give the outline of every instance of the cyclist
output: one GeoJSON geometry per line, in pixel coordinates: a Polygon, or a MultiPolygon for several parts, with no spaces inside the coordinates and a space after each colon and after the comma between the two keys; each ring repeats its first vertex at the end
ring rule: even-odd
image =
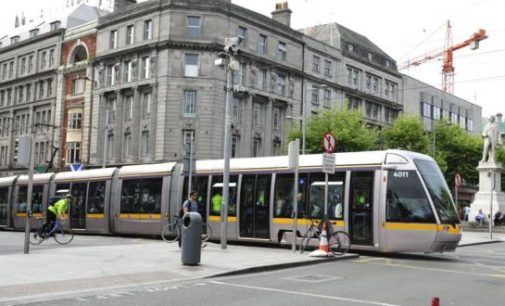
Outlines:
{"type": "Polygon", "coordinates": [[[42,234],[48,234],[51,230],[54,225],[56,218],[63,220],[65,211],[67,210],[73,195],[67,194],[65,197],[48,206],[47,211],[47,219],[46,223],[42,226],[42,234]]]}

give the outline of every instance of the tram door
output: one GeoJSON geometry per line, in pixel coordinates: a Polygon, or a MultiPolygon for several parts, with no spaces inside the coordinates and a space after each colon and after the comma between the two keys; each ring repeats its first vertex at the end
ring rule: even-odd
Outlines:
{"type": "Polygon", "coordinates": [[[349,203],[349,232],[352,244],[367,245],[373,245],[373,205],[374,201],[373,197],[374,171],[367,171],[365,172],[352,172],[351,175],[350,196],[349,203]]]}
{"type": "Polygon", "coordinates": [[[87,185],[89,185],[86,182],[82,183],[73,183],[71,189],[72,198],[71,202],[69,206],[70,220],[70,226],[73,228],[82,229],[86,229],[86,205],[87,185]]]}
{"type": "Polygon", "coordinates": [[[270,183],[271,175],[243,175],[242,179],[239,212],[240,222],[239,220],[240,232],[240,236],[248,238],[258,238],[267,239],[270,237],[269,224],[270,183]]]}
{"type": "Polygon", "coordinates": [[[8,215],[8,209],[9,189],[10,188],[6,187],[4,188],[0,188],[0,227],[3,227],[8,225],[8,220],[9,222],[8,215]]]}

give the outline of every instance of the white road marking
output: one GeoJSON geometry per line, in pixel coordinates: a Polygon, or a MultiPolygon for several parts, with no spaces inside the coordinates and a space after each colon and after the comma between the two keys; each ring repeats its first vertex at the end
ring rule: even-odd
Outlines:
{"type": "Polygon", "coordinates": [[[315,294],[293,291],[278,289],[262,287],[253,286],[237,284],[233,284],[216,281],[209,281],[209,283],[226,286],[257,290],[275,292],[282,293],[299,295],[306,296],[315,297],[323,299],[343,301],[350,302],[366,304],[374,305],[389,306],[398,306],[400,305],[379,302],[355,299],[342,297],[332,296],[328,296],[315,294]]]}

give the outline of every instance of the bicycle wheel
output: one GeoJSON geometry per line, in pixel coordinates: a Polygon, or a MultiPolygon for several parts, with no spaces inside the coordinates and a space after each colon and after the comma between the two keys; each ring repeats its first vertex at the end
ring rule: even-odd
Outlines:
{"type": "Polygon", "coordinates": [[[349,250],[350,246],[350,240],[349,236],[346,232],[342,231],[335,231],[329,241],[329,247],[331,252],[337,255],[342,255],[346,253],[349,250]]]}
{"type": "Polygon", "coordinates": [[[60,227],[53,232],[55,241],[60,244],[66,244],[70,243],[73,239],[74,238],[74,234],[71,229],[65,229],[61,227],[60,227]]]}
{"type": "Polygon", "coordinates": [[[168,223],[162,228],[161,235],[162,239],[166,242],[171,243],[177,241],[180,235],[180,230],[176,223],[168,223]]]}
{"type": "Polygon", "coordinates": [[[43,242],[45,238],[41,236],[40,230],[36,230],[38,231],[32,232],[30,234],[30,238],[29,240],[30,244],[34,245],[38,245],[43,242]]]}
{"type": "Polygon", "coordinates": [[[210,239],[212,232],[212,231],[209,225],[205,223],[202,226],[202,237],[201,235],[202,242],[206,242],[210,239]]]}

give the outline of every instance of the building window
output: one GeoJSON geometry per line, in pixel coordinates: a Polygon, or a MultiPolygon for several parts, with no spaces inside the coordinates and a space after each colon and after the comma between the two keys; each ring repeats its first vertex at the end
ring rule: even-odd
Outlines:
{"type": "Polygon", "coordinates": [[[130,132],[128,132],[124,134],[123,153],[123,157],[126,158],[130,157],[131,155],[132,136],[130,132]]]}
{"type": "Polygon", "coordinates": [[[233,72],[233,85],[244,85],[245,83],[245,75],[246,67],[245,63],[239,63],[239,70],[233,72]]]}
{"type": "Polygon", "coordinates": [[[74,113],[69,113],[68,126],[69,129],[81,129],[82,125],[82,113],[72,112],[74,113]]]}
{"type": "Polygon", "coordinates": [[[24,86],[19,86],[18,88],[19,98],[19,102],[23,102],[24,100],[24,86]]]}
{"type": "Polygon", "coordinates": [[[185,54],[185,76],[188,77],[198,77],[198,54],[185,54]]]}
{"type": "Polygon", "coordinates": [[[144,79],[149,79],[150,77],[150,57],[148,56],[142,58],[142,66],[141,77],[144,79]]]}
{"type": "Polygon", "coordinates": [[[277,95],[284,96],[286,92],[286,76],[281,74],[278,74],[277,76],[276,93],[277,95]]]}
{"type": "Polygon", "coordinates": [[[107,67],[108,85],[112,86],[116,84],[116,80],[115,65],[113,64],[107,67]]]}
{"type": "Polygon", "coordinates": [[[73,163],[77,163],[81,161],[80,158],[81,143],[79,142],[67,142],[66,145],[66,162],[69,164],[73,163]]]}
{"type": "Polygon", "coordinates": [[[52,79],[48,79],[47,82],[47,97],[51,97],[52,95],[52,79]]]}
{"type": "Polygon", "coordinates": [[[312,86],[311,91],[311,103],[315,105],[319,105],[319,88],[316,86],[312,86]]]}
{"type": "Polygon", "coordinates": [[[378,120],[380,116],[380,105],[376,103],[370,102],[366,102],[365,109],[365,113],[368,119],[378,120]]]}
{"type": "Polygon", "coordinates": [[[152,20],[146,20],[144,23],[144,30],[143,39],[146,40],[152,39],[152,27],[153,25],[152,20]]]}
{"type": "Polygon", "coordinates": [[[433,119],[438,120],[439,120],[441,115],[440,108],[436,106],[433,106],[433,119]]]}
{"type": "Polygon", "coordinates": [[[448,110],[443,109],[442,112],[442,118],[448,120],[450,119],[450,114],[448,110]]]}
{"type": "Polygon", "coordinates": [[[231,158],[238,157],[239,148],[239,144],[240,140],[239,136],[234,135],[233,137],[232,135],[231,152],[231,158]]]}
{"type": "Polygon", "coordinates": [[[134,43],[134,25],[128,25],[126,28],[126,45],[130,45],[134,43]]]}
{"type": "Polygon", "coordinates": [[[467,130],[469,131],[473,131],[473,120],[471,119],[467,119],[467,130]]]}
{"type": "Polygon", "coordinates": [[[45,81],[40,81],[38,82],[39,90],[39,99],[41,99],[45,97],[44,82],[45,81]]]}
{"type": "Polygon", "coordinates": [[[130,61],[125,61],[124,64],[124,82],[131,82],[132,80],[132,62],[130,61]]]}
{"type": "Polygon", "coordinates": [[[459,124],[458,123],[458,114],[454,113],[451,113],[451,123],[459,124]]]}
{"type": "Polygon", "coordinates": [[[374,93],[378,93],[379,91],[379,78],[377,77],[373,77],[372,80],[372,90],[374,93]]]}
{"type": "Polygon", "coordinates": [[[107,134],[107,159],[111,160],[114,156],[115,138],[113,134],[109,134],[108,136],[107,134]]]}
{"type": "Polygon", "coordinates": [[[53,49],[49,51],[49,67],[53,67],[53,66],[55,62],[55,50],[53,49]]]}
{"type": "Polygon", "coordinates": [[[26,57],[25,57],[21,59],[21,63],[20,72],[21,75],[25,73],[26,69],[26,57]]]}
{"type": "Polygon", "coordinates": [[[263,34],[259,34],[258,48],[258,52],[262,54],[267,54],[267,36],[263,34]]]}
{"type": "Polygon", "coordinates": [[[141,156],[143,157],[147,157],[149,154],[149,131],[142,131],[141,138],[141,156]]]}
{"type": "Polygon", "coordinates": [[[195,117],[196,115],[197,95],[197,94],[196,90],[184,90],[183,105],[183,116],[186,117],[195,117]]]}
{"type": "Polygon", "coordinates": [[[324,75],[328,77],[331,77],[332,73],[331,74],[332,70],[332,62],[328,60],[325,60],[324,69],[324,75]]]}
{"type": "Polygon", "coordinates": [[[385,107],[385,114],[384,118],[387,123],[393,123],[397,116],[397,111],[394,110],[389,108],[385,107]]]}
{"type": "Polygon", "coordinates": [[[84,89],[84,80],[82,79],[74,79],[73,81],[72,79],[72,84],[71,93],[75,95],[75,94],[79,94],[83,93],[84,89]]]}
{"type": "Polygon", "coordinates": [[[133,96],[131,95],[124,97],[124,121],[127,122],[132,120],[133,114],[133,96]]]}
{"type": "Polygon", "coordinates": [[[385,86],[386,84],[385,92],[385,96],[387,97],[391,97],[393,100],[396,94],[396,84],[389,81],[386,81],[385,86]]]}
{"type": "Polygon", "coordinates": [[[242,26],[239,26],[237,32],[237,37],[241,40],[241,44],[244,45],[246,45],[247,32],[247,28],[242,26]]]}
{"type": "Polygon", "coordinates": [[[260,69],[258,74],[257,77],[257,89],[261,90],[265,90],[267,82],[267,73],[266,69],[260,69]]]}
{"type": "Polygon", "coordinates": [[[347,74],[348,84],[350,84],[354,86],[358,86],[359,82],[359,70],[351,67],[347,67],[347,74]]]}
{"type": "MultiPolygon", "coordinates": [[[[9,64],[9,78],[12,78],[14,74],[14,63],[12,60],[9,64]]],[[[45,63],[44,64],[45,66],[45,63]]]]}
{"type": "Polygon", "coordinates": [[[200,21],[201,21],[199,16],[187,16],[187,35],[190,37],[199,37],[200,35],[200,25],[201,27],[200,21]]]}
{"type": "Polygon", "coordinates": [[[312,67],[312,71],[315,72],[317,72],[317,74],[320,70],[320,57],[315,55],[313,57],[312,67]]]}
{"type": "Polygon", "coordinates": [[[361,99],[356,97],[352,97],[348,95],[347,94],[345,100],[347,100],[348,104],[348,109],[353,110],[359,110],[361,107],[361,99]]]}
{"type": "Polygon", "coordinates": [[[151,115],[151,109],[152,93],[148,92],[149,93],[144,93],[142,97],[142,118],[145,119],[149,119],[151,115]]]}
{"type": "Polygon", "coordinates": [[[354,50],[354,46],[352,44],[348,44],[347,46],[347,50],[350,52],[353,52],[354,50]]]}
{"type": "Polygon", "coordinates": [[[117,48],[117,30],[114,30],[110,32],[109,47],[110,49],[114,49],[117,48]]]}
{"type": "Polygon", "coordinates": [[[232,117],[232,122],[236,129],[241,123],[241,100],[236,98],[233,98],[232,103],[232,113],[233,119],[232,117]]]}
{"type": "Polygon", "coordinates": [[[276,107],[273,109],[272,120],[273,118],[272,127],[275,132],[278,132],[280,129],[280,109],[276,107]]]}
{"type": "Polygon", "coordinates": [[[264,117],[262,113],[262,108],[261,104],[257,103],[254,103],[253,108],[253,126],[258,129],[263,127],[264,125],[264,121],[263,123],[264,117]]]}
{"type": "Polygon", "coordinates": [[[280,41],[278,42],[277,55],[277,59],[280,60],[285,61],[287,57],[287,46],[285,42],[280,41]]]}
{"type": "Polygon", "coordinates": [[[261,148],[261,139],[255,138],[253,141],[253,157],[257,157],[260,156],[261,148]]]}
{"type": "Polygon", "coordinates": [[[110,124],[115,122],[116,114],[116,99],[114,98],[110,99],[107,102],[106,109],[107,107],[108,116],[106,124],[110,124]]]}
{"type": "Polygon", "coordinates": [[[422,111],[423,117],[430,118],[431,118],[431,105],[426,103],[422,102],[422,111]]]}
{"type": "Polygon", "coordinates": [[[463,116],[459,116],[459,124],[462,129],[466,129],[466,118],[463,116]]]}
{"type": "Polygon", "coordinates": [[[28,58],[28,73],[32,72],[33,68],[33,55],[30,55],[28,58]]]}
{"type": "Polygon", "coordinates": [[[331,90],[329,89],[324,89],[323,103],[324,107],[329,108],[331,107],[331,90]]]}

